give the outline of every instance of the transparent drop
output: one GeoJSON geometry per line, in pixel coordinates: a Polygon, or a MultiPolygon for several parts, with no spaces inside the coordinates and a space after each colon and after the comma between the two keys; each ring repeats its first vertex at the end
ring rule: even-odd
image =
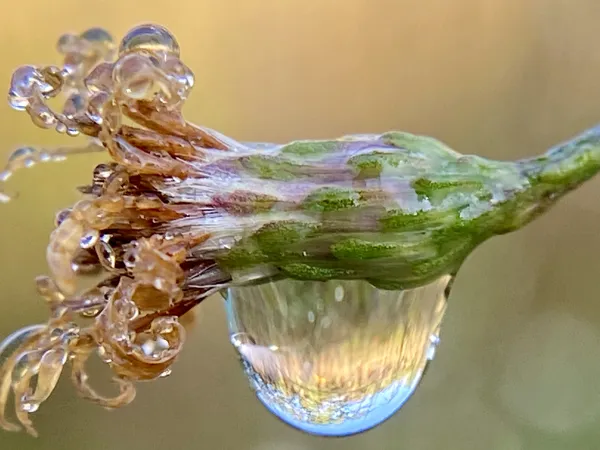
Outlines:
{"type": "Polygon", "coordinates": [[[25,327],[18,330],[6,337],[0,344],[0,364],[2,364],[24,343],[35,334],[43,331],[47,326],[39,324],[25,327]]]}
{"type": "Polygon", "coordinates": [[[37,155],[37,151],[30,147],[23,147],[16,150],[9,156],[8,161],[9,165],[14,166],[21,166],[25,165],[25,162],[34,159],[37,155]]]}
{"type": "Polygon", "coordinates": [[[72,211],[69,207],[65,209],[61,210],[56,214],[55,219],[55,226],[58,227],[64,220],[68,218],[72,211]]]}
{"type": "Polygon", "coordinates": [[[149,24],[145,24],[133,28],[122,40],[119,49],[119,54],[122,54],[134,51],[144,50],[157,53],[162,52],[178,56],[180,52],[179,46],[174,36],[165,28],[159,25],[149,24]]]}
{"type": "Polygon", "coordinates": [[[67,125],[62,122],[57,122],[56,126],[55,128],[57,132],[62,134],[67,132],[67,125]]]}
{"type": "Polygon", "coordinates": [[[34,93],[34,87],[40,78],[40,74],[36,68],[28,65],[20,67],[14,71],[11,80],[10,88],[8,97],[10,106],[14,109],[19,110],[23,110],[30,104],[30,100],[34,93]]]}
{"type": "Polygon", "coordinates": [[[121,298],[123,299],[118,299],[114,301],[113,307],[115,311],[124,319],[129,321],[134,319],[139,315],[139,311],[135,303],[132,301],[121,298]]]}
{"type": "Polygon", "coordinates": [[[86,99],[78,93],[73,94],[67,99],[63,108],[63,112],[67,117],[71,119],[76,116],[84,112],[87,106],[86,99]]]}
{"type": "Polygon", "coordinates": [[[5,170],[0,172],[0,182],[4,182],[8,180],[12,175],[12,172],[9,170],[5,170]]]}
{"type": "Polygon", "coordinates": [[[57,45],[57,49],[59,53],[64,54],[70,52],[72,52],[78,48],[79,38],[73,34],[69,33],[61,36],[58,40],[57,45]]]}
{"type": "Polygon", "coordinates": [[[112,36],[104,28],[95,27],[87,30],[81,33],[80,37],[90,42],[109,45],[113,42],[112,36]]]}
{"type": "Polygon", "coordinates": [[[35,413],[39,408],[40,404],[36,402],[32,402],[27,400],[24,396],[21,400],[20,405],[20,409],[25,412],[30,413],[35,413]]]}
{"type": "Polygon", "coordinates": [[[95,245],[99,238],[99,234],[98,230],[92,230],[88,232],[81,238],[80,243],[80,247],[84,249],[89,249],[93,247],[95,245]]]}
{"type": "Polygon", "coordinates": [[[226,302],[232,343],[239,353],[243,367],[258,398],[269,411],[289,425],[311,434],[331,436],[352,435],[373,428],[395,414],[415,391],[433,354],[446,304],[447,288],[453,277],[444,276],[426,286],[404,291],[381,290],[364,281],[344,281],[310,282],[285,280],[254,286],[229,288],[226,302]]]}

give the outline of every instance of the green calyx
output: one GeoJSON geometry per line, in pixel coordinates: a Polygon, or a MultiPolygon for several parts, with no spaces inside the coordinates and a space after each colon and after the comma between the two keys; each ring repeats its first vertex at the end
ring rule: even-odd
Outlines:
{"type": "Polygon", "coordinates": [[[255,214],[261,225],[245,234],[232,249],[222,253],[217,260],[225,268],[248,268],[260,264],[270,265],[288,277],[305,280],[364,279],[385,289],[415,287],[446,273],[455,273],[473,249],[490,237],[519,229],[546,211],[561,197],[595,175],[600,169],[600,130],[593,129],[539,157],[513,162],[494,161],[457,153],[435,139],[397,132],[380,135],[350,136],[328,141],[300,141],[283,146],[267,155],[243,157],[241,176],[285,183],[272,208],[280,213],[255,214]],[[289,211],[301,219],[283,220],[281,211],[289,211]]]}

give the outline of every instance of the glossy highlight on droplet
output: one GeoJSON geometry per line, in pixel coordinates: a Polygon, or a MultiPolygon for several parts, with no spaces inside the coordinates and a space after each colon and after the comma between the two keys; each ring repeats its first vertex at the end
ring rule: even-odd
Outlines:
{"type": "Polygon", "coordinates": [[[393,416],[414,393],[434,352],[446,304],[447,287],[451,280],[451,276],[444,276],[426,286],[403,291],[380,290],[363,281],[308,282],[285,280],[262,285],[228,289],[227,308],[232,343],[238,352],[245,372],[258,398],[269,411],[288,424],[307,433],[326,436],[345,436],[367,431],[393,416]]]}

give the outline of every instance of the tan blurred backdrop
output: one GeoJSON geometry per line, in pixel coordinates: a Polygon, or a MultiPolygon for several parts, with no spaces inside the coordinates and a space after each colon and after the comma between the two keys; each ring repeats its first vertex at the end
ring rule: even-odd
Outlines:
{"type": "MultiPolygon", "coordinates": [[[[600,120],[600,49],[598,45],[599,2],[595,0],[155,0],[134,1],[101,0],[3,1],[0,22],[0,79],[7,87],[12,69],[21,64],[59,62],[53,46],[60,33],[100,25],[120,37],[134,24],[151,21],[167,25],[178,37],[185,62],[196,72],[197,84],[186,109],[189,118],[242,140],[275,141],[397,129],[434,135],[460,151],[498,158],[514,158],[537,153],[600,120]]],[[[367,449],[447,450],[600,449],[600,312],[597,276],[600,271],[599,178],[567,198],[549,214],[519,233],[490,241],[475,252],[462,269],[452,295],[438,355],[415,397],[390,421],[355,438],[330,440],[303,435],[270,416],[253,396],[230,348],[221,301],[206,302],[197,327],[172,377],[141,388],[133,406],[110,413],[77,399],[67,380],[35,417],[42,438],[0,433],[0,449],[116,449],[215,449],[250,450],[367,449]]],[[[20,192],[19,200],[0,207],[0,336],[45,317],[45,309],[33,290],[33,276],[45,272],[44,250],[56,210],[76,200],[75,185],[88,183],[93,166],[102,157],[78,157],[20,172],[9,187],[20,192]]],[[[34,128],[26,117],[0,106],[1,156],[22,144],[49,146],[68,142],[68,138],[34,128]]]]}

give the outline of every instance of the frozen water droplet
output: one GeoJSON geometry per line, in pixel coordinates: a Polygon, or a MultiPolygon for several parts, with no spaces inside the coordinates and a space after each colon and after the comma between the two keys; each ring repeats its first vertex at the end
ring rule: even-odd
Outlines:
{"type": "Polygon", "coordinates": [[[99,238],[99,232],[96,230],[92,230],[88,232],[81,238],[80,243],[80,247],[84,249],[89,249],[93,247],[95,245],[99,238]]]}
{"type": "Polygon", "coordinates": [[[122,54],[134,51],[144,50],[157,53],[161,52],[173,54],[178,56],[180,51],[179,46],[174,36],[165,28],[159,25],[149,24],[144,24],[131,29],[128,33],[122,40],[119,49],[119,54],[122,54]]]}
{"type": "Polygon", "coordinates": [[[353,435],[377,426],[398,411],[415,391],[429,362],[430,350],[442,319],[450,276],[444,276],[428,285],[405,291],[380,290],[363,281],[306,282],[293,280],[284,280],[256,286],[229,288],[226,302],[232,343],[239,353],[244,369],[258,398],[270,412],[294,427],[312,434],[334,436],[353,435]],[[344,295],[344,302],[339,301],[340,287],[344,295]]]}

